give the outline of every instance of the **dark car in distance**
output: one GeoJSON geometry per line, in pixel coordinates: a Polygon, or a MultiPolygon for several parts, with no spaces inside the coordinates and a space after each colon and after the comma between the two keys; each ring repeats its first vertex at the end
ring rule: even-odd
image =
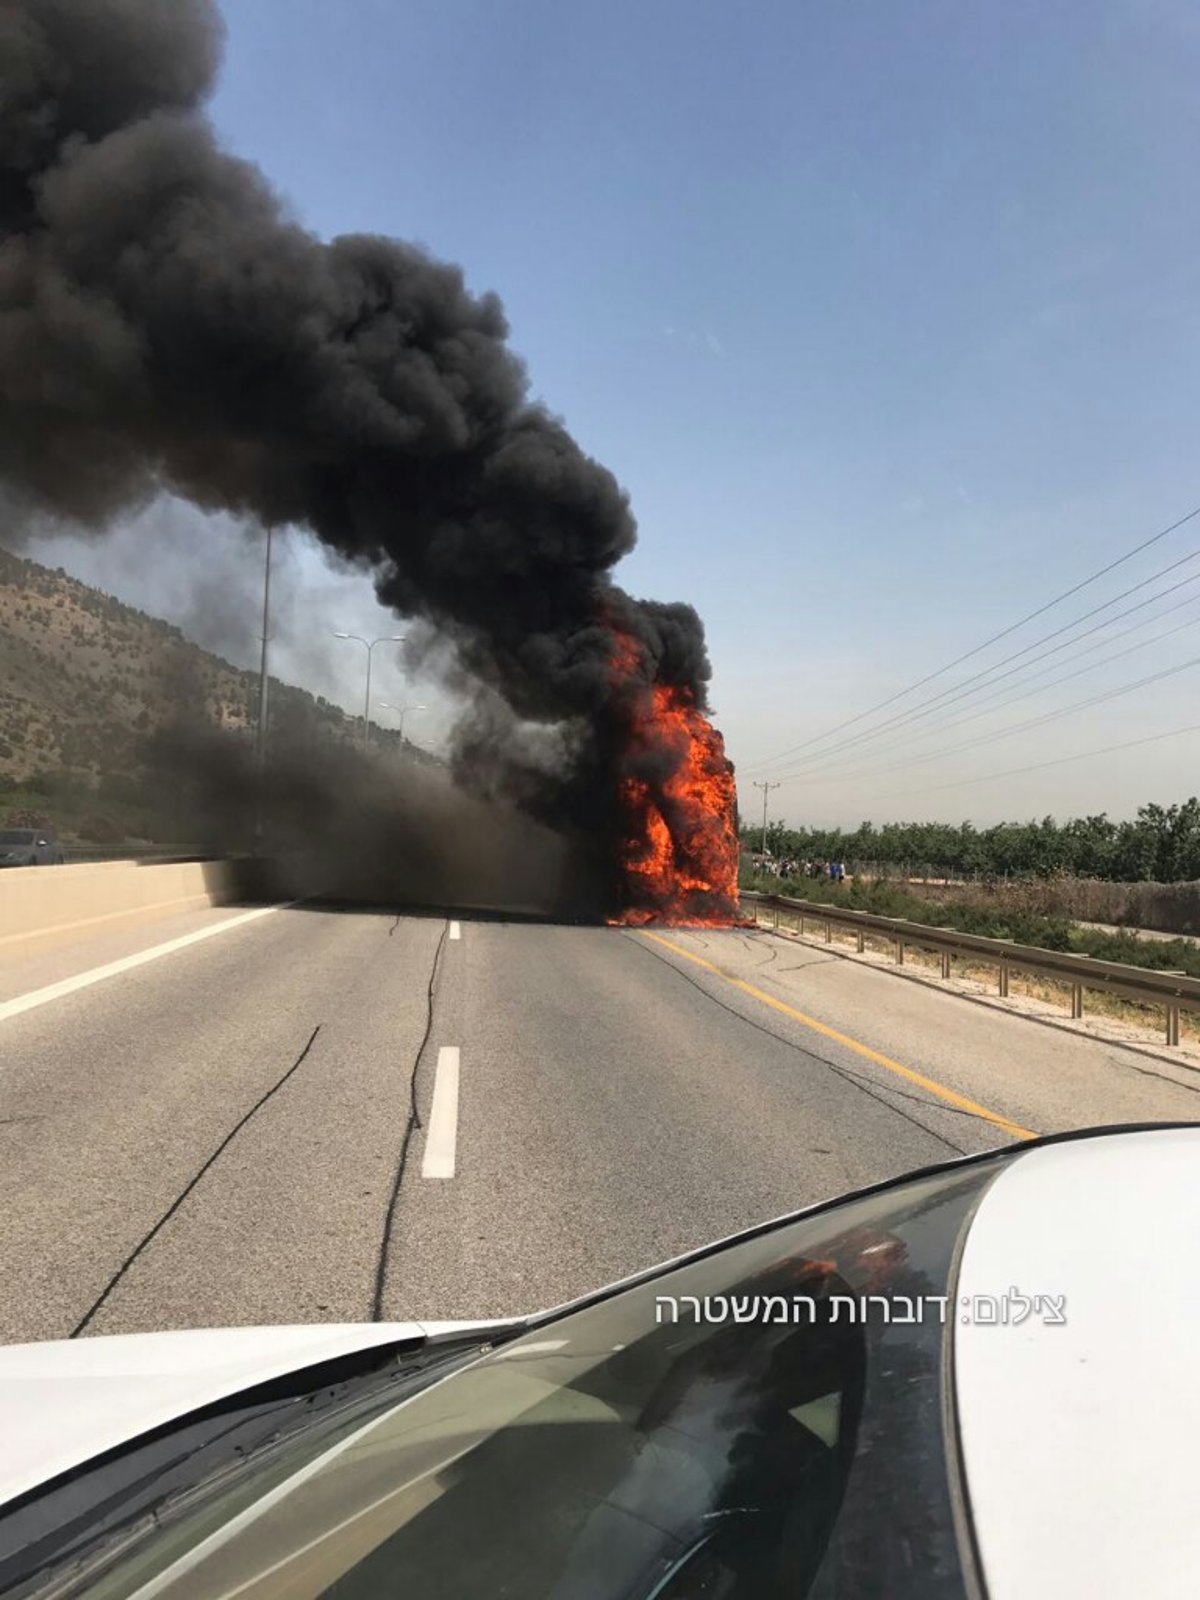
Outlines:
{"type": "Polygon", "coordinates": [[[19,867],[52,864],[63,864],[65,856],[61,845],[53,828],[8,827],[0,830],[0,867],[19,867]]]}

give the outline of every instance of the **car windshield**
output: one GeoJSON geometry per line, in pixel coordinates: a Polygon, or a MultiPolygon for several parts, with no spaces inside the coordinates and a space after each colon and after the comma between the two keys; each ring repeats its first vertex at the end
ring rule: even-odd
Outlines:
{"type": "Polygon", "coordinates": [[[892,1188],[752,1238],[538,1327],[371,1423],[313,1464],[297,1454],[295,1473],[260,1498],[244,1482],[175,1523],[164,1514],[154,1534],[85,1588],[98,1599],[213,1600],[226,1596],[354,1600],[405,1594],[464,1600],[504,1594],[536,1600],[669,1600],[846,1594],[931,1597],[962,1592],[944,1444],[942,1382],[945,1311],[956,1241],[996,1166],[989,1161],[892,1188]]]}
{"type": "Polygon", "coordinates": [[[33,843],[36,836],[34,830],[24,829],[7,829],[0,831],[0,846],[24,845],[33,843]]]}

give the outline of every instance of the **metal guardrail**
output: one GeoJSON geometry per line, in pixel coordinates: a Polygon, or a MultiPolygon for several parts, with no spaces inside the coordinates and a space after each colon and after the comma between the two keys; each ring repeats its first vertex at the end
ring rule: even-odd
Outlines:
{"type": "Polygon", "coordinates": [[[823,926],[825,942],[830,943],[834,926],[854,931],[859,952],[863,952],[868,936],[892,943],[897,964],[903,964],[907,947],[940,954],[942,978],[949,979],[953,957],[967,957],[997,966],[999,996],[1008,997],[1010,972],[1017,971],[1052,978],[1071,985],[1071,1017],[1077,1019],[1084,1015],[1084,993],[1091,990],[1164,1007],[1166,1044],[1180,1044],[1180,1011],[1200,1012],[1200,978],[1045,949],[783,896],[744,891],[741,901],[774,910],[774,925],[778,928],[781,910],[798,918],[802,934],[810,920],[823,926]]]}
{"type": "Polygon", "coordinates": [[[118,861],[134,861],[163,862],[198,859],[204,854],[193,846],[153,844],[92,844],[63,841],[62,848],[67,863],[100,863],[118,861]]]}

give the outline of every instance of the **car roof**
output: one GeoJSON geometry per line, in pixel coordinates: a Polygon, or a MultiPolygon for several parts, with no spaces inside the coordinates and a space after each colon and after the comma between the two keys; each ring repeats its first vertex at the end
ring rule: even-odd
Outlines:
{"type": "Polygon", "coordinates": [[[953,1390],[971,1527],[990,1600],[1070,1600],[1136,1593],[1141,1600],[1195,1593],[1200,1585],[1200,1525],[1193,1472],[1200,1420],[1196,1331],[1200,1326],[1200,1126],[1127,1132],[1036,1147],[1002,1168],[978,1207],[962,1252],[953,1335],[953,1390]],[[1035,1304],[1034,1296],[1061,1297],[1061,1305],[1035,1304]]]}

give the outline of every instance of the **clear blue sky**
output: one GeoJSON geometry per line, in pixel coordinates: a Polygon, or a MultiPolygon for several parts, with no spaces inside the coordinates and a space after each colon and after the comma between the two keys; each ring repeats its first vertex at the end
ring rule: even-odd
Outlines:
{"type": "MultiPolygon", "coordinates": [[[[743,7],[726,0],[236,0],[214,118],[230,147],[259,163],[315,232],[376,231],[418,240],[503,298],[535,389],[631,491],[642,542],[617,577],[635,593],[694,601],[708,623],[718,718],[741,767],[873,705],[1086,575],[1200,502],[1200,217],[1195,200],[1200,127],[1200,11],[1188,0],[1065,0],[1057,5],[951,0],[774,0],[743,7]]],[[[792,821],[1128,810],[1143,798],[1178,799],[1199,788],[1200,734],[1022,777],[939,786],[1199,721],[1196,669],[1094,710],[915,768],[838,781],[792,778],[771,800],[792,821]]],[[[1200,624],[971,728],[975,736],[1200,655],[1200,624]]],[[[1045,632],[1200,544],[1199,521],[1040,623],[1045,632]]]]}

